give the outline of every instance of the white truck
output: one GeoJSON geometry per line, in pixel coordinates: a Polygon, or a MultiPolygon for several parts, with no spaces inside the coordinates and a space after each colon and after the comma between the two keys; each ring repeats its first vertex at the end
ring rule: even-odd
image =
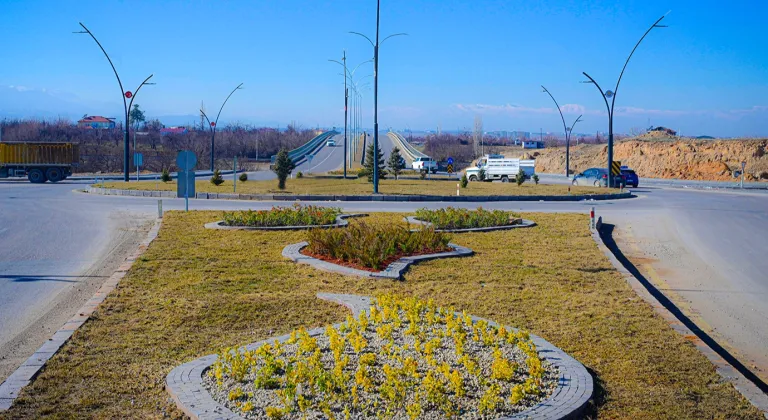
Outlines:
{"type": "Polygon", "coordinates": [[[436,161],[429,157],[418,157],[413,160],[412,165],[412,169],[419,171],[423,171],[422,170],[434,173],[436,173],[438,169],[438,166],[436,161]]]}
{"type": "Polygon", "coordinates": [[[525,175],[526,179],[530,179],[535,173],[535,160],[527,160],[508,158],[498,155],[486,155],[479,159],[475,168],[466,168],[465,173],[469,181],[490,181],[499,180],[503,182],[508,182],[516,177],[518,173],[522,170],[525,175]]]}

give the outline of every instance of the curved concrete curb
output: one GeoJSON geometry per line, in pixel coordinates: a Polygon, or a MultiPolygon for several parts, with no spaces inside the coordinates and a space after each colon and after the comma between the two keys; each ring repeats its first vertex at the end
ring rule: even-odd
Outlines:
{"type": "Polygon", "coordinates": [[[268,231],[281,230],[303,230],[315,228],[322,228],[320,229],[342,227],[346,226],[350,223],[344,219],[356,217],[364,217],[369,215],[364,213],[357,214],[342,214],[336,217],[336,224],[320,225],[294,226],[275,226],[263,227],[241,226],[233,226],[223,225],[224,221],[219,221],[207,223],[203,226],[207,229],[224,230],[248,230],[253,231],[264,230],[268,231]]]}
{"type": "MultiPolygon", "coordinates": [[[[359,201],[366,202],[370,201],[401,202],[480,202],[503,201],[585,201],[592,200],[597,201],[621,199],[625,199],[634,197],[631,192],[611,194],[556,196],[508,196],[504,195],[482,196],[448,196],[426,195],[289,195],[214,193],[203,193],[197,192],[195,198],[202,199],[242,200],[251,201],[359,201]]],[[[157,191],[123,190],[90,186],[81,191],[92,194],[165,198],[177,198],[175,191],[157,191]]]]}
{"type": "MultiPolygon", "coordinates": [[[[528,419],[532,418],[550,420],[578,418],[583,413],[593,392],[593,380],[586,368],[579,362],[541,337],[531,334],[531,339],[535,344],[540,357],[559,369],[558,384],[550,397],[530,409],[502,419],[528,419]]],[[[166,377],[166,388],[180,410],[193,419],[241,419],[241,417],[213,399],[203,385],[203,373],[217,360],[217,355],[213,354],[195,360],[174,368],[166,377]]],[[[317,298],[338,303],[350,308],[355,316],[368,311],[372,300],[365,296],[318,293],[317,298]]],[[[283,343],[289,339],[290,335],[283,335],[243,346],[239,351],[255,350],[265,343],[271,343],[277,340],[283,343]]],[[[316,328],[309,331],[310,336],[318,336],[324,332],[324,328],[316,328]]],[[[485,319],[472,316],[473,323],[485,319]]],[[[498,327],[497,323],[485,320],[490,325],[498,327]]],[[[514,328],[505,327],[511,331],[518,331],[514,328]]],[[[337,328],[342,324],[333,324],[337,328]]]]}
{"type": "Polygon", "coordinates": [[[0,413],[9,409],[23,388],[31,383],[48,362],[80,327],[86,323],[101,304],[126,275],[136,261],[148,248],[157,236],[163,219],[156,219],[153,226],[149,230],[145,238],[138,246],[100,287],[87,302],[34,353],[5,380],[0,385],[0,413]]]}
{"type": "Polygon", "coordinates": [[[372,272],[348,267],[336,264],[305,255],[299,251],[309,244],[306,241],[286,246],[281,254],[297,263],[310,265],[317,269],[325,271],[338,273],[346,275],[352,275],[361,277],[386,278],[398,280],[402,279],[402,275],[406,272],[409,265],[414,264],[418,262],[441,258],[460,257],[470,256],[474,253],[471,249],[454,244],[448,244],[454,251],[414,256],[403,257],[388,265],[384,270],[377,272],[372,272]]]}
{"type": "MultiPolygon", "coordinates": [[[[531,227],[537,225],[533,221],[525,219],[520,219],[522,223],[512,225],[496,226],[477,228],[451,229],[435,229],[436,232],[454,233],[473,232],[483,232],[513,229],[531,227]]],[[[408,216],[403,218],[409,223],[425,226],[431,226],[433,223],[420,220],[413,216],[408,216]]]]}

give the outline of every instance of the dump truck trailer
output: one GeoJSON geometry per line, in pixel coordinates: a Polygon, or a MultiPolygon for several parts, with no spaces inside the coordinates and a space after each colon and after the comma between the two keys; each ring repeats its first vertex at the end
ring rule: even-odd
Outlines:
{"type": "Polygon", "coordinates": [[[57,143],[47,142],[43,143],[21,142],[0,142],[0,178],[17,177],[27,177],[31,183],[57,182],[65,179],[72,174],[72,168],[79,164],[79,149],[76,143],[57,143]]]}

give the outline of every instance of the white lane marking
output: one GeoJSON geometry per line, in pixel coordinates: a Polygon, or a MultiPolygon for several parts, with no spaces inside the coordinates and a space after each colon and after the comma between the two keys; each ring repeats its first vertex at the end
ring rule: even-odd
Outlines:
{"type": "MultiPolygon", "coordinates": [[[[326,161],[332,156],[335,154],[337,147],[338,146],[334,146],[333,149],[329,155],[324,159],[320,162],[319,162],[312,167],[309,168],[310,173],[312,170],[326,161]]],[[[323,146],[324,148],[329,146],[325,145],[327,146],[323,146]]]]}

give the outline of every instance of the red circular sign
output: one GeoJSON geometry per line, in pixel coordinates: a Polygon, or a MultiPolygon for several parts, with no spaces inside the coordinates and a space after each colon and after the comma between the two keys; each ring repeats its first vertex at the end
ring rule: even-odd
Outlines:
{"type": "Polygon", "coordinates": [[[212,122],[210,123],[211,127],[215,127],[216,125],[216,123],[214,122],[212,122]]]}
{"type": "Polygon", "coordinates": [[[126,91],[125,93],[125,97],[130,99],[133,95],[131,91],[126,91]]]}

